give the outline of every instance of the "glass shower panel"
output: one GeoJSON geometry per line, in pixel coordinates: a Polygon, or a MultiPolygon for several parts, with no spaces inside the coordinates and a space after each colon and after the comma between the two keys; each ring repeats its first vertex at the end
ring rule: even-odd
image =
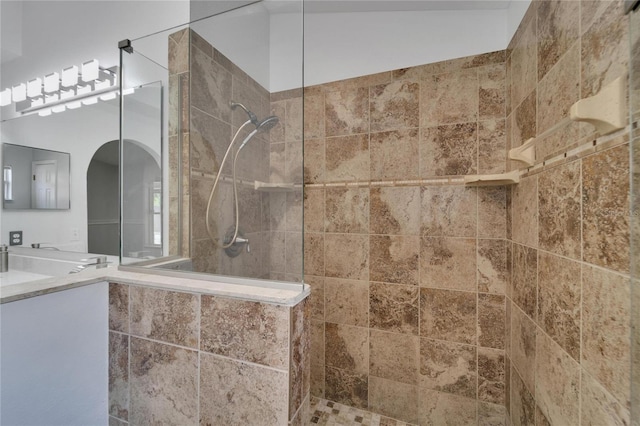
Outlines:
{"type": "MultiPolygon", "coordinates": [[[[275,1],[256,3],[193,22],[188,25],[132,41],[134,53],[124,53],[123,77],[125,84],[130,75],[140,75],[143,67],[150,76],[130,82],[135,86],[161,81],[165,101],[161,137],[165,141],[163,203],[165,226],[161,239],[164,250],[160,253],[147,246],[137,250],[143,240],[139,231],[129,233],[138,245],[125,252],[125,257],[134,263],[215,275],[294,282],[302,282],[303,260],[303,203],[302,2],[275,1]]],[[[128,95],[124,97],[123,132],[145,123],[126,123],[128,95]]],[[[152,218],[152,205],[133,197],[139,205],[148,207],[147,217],[152,218]]],[[[130,214],[134,223],[140,219],[130,214]]],[[[147,238],[152,237],[147,224],[147,238]]]]}

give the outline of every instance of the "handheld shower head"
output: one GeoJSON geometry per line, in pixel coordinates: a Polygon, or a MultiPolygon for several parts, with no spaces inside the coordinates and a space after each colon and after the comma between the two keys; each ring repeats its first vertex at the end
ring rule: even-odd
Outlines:
{"type": "Polygon", "coordinates": [[[260,123],[257,117],[253,112],[246,108],[243,104],[232,101],[229,102],[229,103],[232,110],[235,110],[236,107],[239,107],[245,111],[249,118],[256,128],[258,127],[260,123]]]}
{"type": "Polygon", "coordinates": [[[278,124],[279,120],[280,119],[276,116],[271,116],[267,117],[263,120],[257,125],[257,130],[260,132],[267,132],[269,131],[278,124]]]}

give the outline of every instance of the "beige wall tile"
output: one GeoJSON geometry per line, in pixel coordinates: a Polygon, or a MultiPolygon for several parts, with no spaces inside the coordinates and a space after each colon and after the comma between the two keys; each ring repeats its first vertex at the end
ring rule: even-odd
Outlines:
{"type": "Polygon", "coordinates": [[[580,313],[581,295],[581,286],[580,279],[581,267],[579,263],[541,252],[539,259],[539,276],[537,321],[539,326],[576,360],[580,361],[581,317],[580,313]]]}
{"type": "Polygon", "coordinates": [[[504,349],[504,343],[505,331],[504,327],[505,321],[505,299],[504,295],[478,294],[478,343],[480,346],[500,349],[504,349]]]}
{"type": "Polygon", "coordinates": [[[375,330],[371,330],[370,335],[370,357],[369,374],[376,377],[413,385],[418,385],[419,353],[419,337],[412,335],[392,333],[375,330]]]}
{"type": "MultiPolygon", "coordinates": [[[[511,142],[510,147],[513,148],[520,146],[525,143],[528,139],[536,136],[536,131],[537,123],[536,119],[537,111],[537,90],[532,90],[521,103],[515,106],[515,110],[513,114],[511,114],[511,142]]],[[[521,168],[523,164],[519,162],[512,162],[515,168],[521,168]]]]}
{"type": "Polygon", "coordinates": [[[130,331],[132,335],[149,338],[188,347],[197,348],[198,344],[199,297],[194,294],[160,290],[144,287],[130,286],[130,331]]]}
{"type": "Polygon", "coordinates": [[[413,424],[417,423],[418,413],[418,397],[417,386],[383,379],[378,377],[370,376],[369,381],[369,409],[374,412],[396,419],[413,424]]]}
{"type": "Polygon", "coordinates": [[[550,170],[541,174],[538,181],[539,239],[540,248],[565,256],[577,259],[581,259],[581,177],[580,162],[576,161],[550,170]]]}
{"type": "Polygon", "coordinates": [[[533,394],[535,390],[535,370],[536,348],[536,324],[531,320],[519,309],[512,307],[511,314],[511,359],[513,366],[518,372],[522,380],[531,393],[533,394]]]}
{"type": "Polygon", "coordinates": [[[112,330],[127,333],[129,332],[129,286],[115,283],[109,283],[109,330],[112,330]]]}
{"type": "Polygon", "coordinates": [[[365,235],[345,234],[325,234],[325,276],[330,277],[364,280],[367,280],[369,276],[369,236],[365,235]]]}
{"type": "Polygon", "coordinates": [[[630,425],[630,415],[629,410],[622,405],[593,378],[583,370],[581,384],[581,424],[585,426],[596,426],[605,424],[615,426],[630,425]]]}
{"type": "Polygon", "coordinates": [[[303,111],[302,98],[293,98],[285,101],[285,138],[285,142],[301,141],[303,132],[303,111]]]}
{"type": "Polygon", "coordinates": [[[130,343],[130,401],[129,420],[130,424],[147,424],[156,422],[165,424],[198,425],[197,403],[198,373],[198,352],[132,337],[130,343]]]}
{"type": "Polygon", "coordinates": [[[423,237],[421,241],[420,258],[420,286],[424,287],[447,288],[459,290],[477,291],[476,277],[477,273],[476,260],[476,239],[446,238],[433,238],[423,237]]]}
{"type": "Polygon", "coordinates": [[[582,320],[582,367],[602,384],[624,407],[628,407],[630,399],[630,329],[630,309],[629,304],[630,296],[629,279],[625,277],[594,267],[583,265],[582,285],[583,289],[582,320]]]}
{"type": "Polygon", "coordinates": [[[325,374],[326,379],[325,388],[325,397],[330,400],[357,408],[368,408],[368,376],[364,374],[355,373],[327,366],[325,374]]]}
{"type": "Polygon", "coordinates": [[[320,183],[325,181],[325,139],[304,139],[304,183],[320,183]]]}
{"type": "Polygon", "coordinates": [[[504,118],[478,122],[478,174],[497,174],[505,172],[506,165],[505,161],[506,143],[506,127],[504,118]]]}
{"type": "Polygon", "coordinates": [[[277,101],[270,102],[270,114],[279,118],[279,120],[273,128],[269,131],[269,135],[270,143],[285,143],[285,131],[286,109],[286,100],[281,100],[277,101]]]}
{"type": "Polygon", "coordinates": [[[535,396],[537,405],[551,424],[579,424],[580,365],[565,352],[550,338],[542,330],[538,328],[536,343],[536,391],[535,396]]]}
{"type": "Polygon", "coordinates": [[[312,189],[308,188],[304,190],[304,232],[324,232],[325,228],[325,189],[312,189]]]}
{"type": "Polygon", "coordinates": [[[310,379],[311,383],[310,387],[312,395],[320,397],[324,397],[325,377],[325,365],[324,358],[325,351],[324,328],[325,330],[324,319],[318,320],[311,319],[311,366],[310,379]]]}
{"type": "Polygon", "coordinates": [[[477,193],[476,188],[470,188],[459,186],[445,186],[441,187],[422,187],[421,197],[422,213],[422,220],[421,235],[426,236],[469,237],[475,237],[477,233],[477,193]]]}
{"type": "Polygon", "coordinates": [[[420,134],[420,173],[421,177],[477,174],[478,167],[478,124],[474,121],[468,123],[441,125],[434,127],[422,127],[420,134]]]}
{"type": "Polygon", "coordinates": [[[325,323],[325,365],[330,367],[364,375],[368,375],[369,365],[369,342],[368,329],[341,324],[325,323]]]}
{"type": "Polygon", "coordinates": [[[476,425],[476,419],[477,403],[475,399],[468,398],[438,391],[421,389],[419,407],[419,424],[431,425],[470,426],[476,425]]]}
{"type": "Polygon", "coordinates": [[[326,278],[324,287],[325,301],[325,319],[327,322],[352,325],[363,327],[367,327],[369,323],[368,317],[369,299],[369,284],[365,281],[359,281],[331,278],[326,278]]]}
{"type": "Polygon", "coordinates": [[[200,423],[205,424],[235,424],[242,423],[249,419],[261,419],[267,424],[287,424],[287,399],[288,381],[286,372],[267,368],[209,354],[203,353],[200,359],[200,423]]]}
{"type": "Polygon", "coordinates": [[[327,136],[338,136],[369,132],[369,91],[367,87],[361,87],[348,90],[337,90],[327,92],[325,96],[325,123],[327,136]]]}
{"type": "Polygon", "coordinates": [[[506,417],[507,413],[504,405],[495,404],[484,402],[478,401],[478,426],[502,426],[506,425],[506,417]]]}
{"type": "Polygon", "coordinates": [[[505,356],[504,351],[500,350],[484,348],[478,348],[478,399],[484,401],[496,404],[504,405],[505,399],[505,356]]]}
{"type": "Polygon", "coordinates": [[[388,131],[370,134],[371,174],[371,180],[395,180],[417,179],[419,176],[419,131],[416,127],[409,129],[405,129],[388,131]]]}
{"type": "Polygon", "coordinates": [[[512,82],[511,87],[512,106],[515,108],[524,100],[535,87],[537,82],[537,62],[536,58],[537,44],[537,21],[534,15],[529,19],[523,20],[524,25],[521,24],[520,34],[515,35],[513,40],[517,40],[513,48],[511,55],[511,66],[512,70],[511,75],[512,82]]]}
{"type": "Polygon", "coordinates": [[[485,293],[505,294],[510,272],[507,263],[507,243],[503,240],[478,239],[477,261],[478,281],[478,291],[485,293]]]}
{"type": "Polygon", "coordinates": [[[472,346],[421,338],[420,343],[420,389],[429,389],[467,397],[475,399],[477,395],[477,348],[472,346]]]}
{"type": "Polygon", "coordinates": [[[417,236],[390,236],[370,235],[370,248],[369,277],[373,281],[412,285],[418,285],[420,245],[420,238],[417,236]]]}
{"type": "Polygon", "coordinates": [[[393,284],[377,283],[371,282],[369,292],[369,327],[394,332],[418,335],[419,299],[419,289],[415,286],[410,286],[393,284]]]}
{"type": "Polygon", "coordinates": [[[325,275],[325,238],[323,233],[310,233],[308,232],[304,234],[304,270],[305,274],[309,274],[321,276],[325,275]]]}
{"type": "Polygon", "coordinates": [[[288,331],[289,315],[288,308],[264,303],[244,301],[203,295],[201,302],[202,306],[200,331],[201,335],[201,350],[224,356],[278,368],[287,368],[288,362],[288,331]]]}
{"type": "Polygon", "coordinates": [[[560,59],[569,48],[579,38],[580,2],[560,0],[552,1],[541,1],[537,9],[538,31],[538,81],[542,79],[560,59]]]}
{"type": "Polygon", "coordinates": [[[324,320],[325,310],[325,278],[322,276],[317,276],[305,275],[304,280],[305,284],[309,285],[311,289],[311,293],[309,299],[311,314],[311,319],[324,320]]]}
{"type": "Polygon", "coordinates": [[[420,95],[421,109],[421,126],[428,127],[437,125],[454,123],[475,122],[478,118],[478,102],[479,94],[478,72],[477,68],[472,68],[443,74],[434,75],[422,82],[420,95]]]}
{"type": "Polygon", "coordinates": [[[232,77],[230,73],[204,53],[200,49],[192,48],[190,58],[192,87],[199,87],[201,90],[190,91],[191,105],[210,115],[223,121],[229,123],[231,119],[231,109],[228,102],[231,98],[232,77]]]}
{"type": "Polygon", "coordinates": [[[629,271],[629,200],[629,149],[626,144],[621,146],[595,154],[586,158],[582,162],[582,172],[583,186],[582,190],[583,206],[583,220],[582,224],[583,242],[583,260],[593,264],[622,272],[629,271]],[[605,229],[607,234],[602,235],[605,229]]]}
{"type": "Polygon", "coordinates": [[[325,217],[325,228],[326,232],[339,233],[368,233],[369,227],[369,188],[352,188],[348,189],[338,188],[329,188],[326,190],[325,217]]]}
{"type": "Polygon", "coordinates": [[[462,343],[476,344],[476,317],[477,313],[475,293],[458,291],[420,288],[420,336],[462,343]]]}
{"type": "Polygon", "coordinates": [[[495,187],[480,187],[477,189],[478,193],[478,237],[483,238],[505,238],[507,225],[506,218],[507,214],[506,205],[506,198],[507,188],[500,186],[495,187]]]}
{"type": "Polygon", "coordinates": [[[514,244],[512,275],[512,300],[528,315],[532,318],[535,318],[537,310],[537,250],[524,246],[518,244],[514,244]]]}
{"type": "Polygon", "coordinates": [[[108,387],[109,407],[108,409],[109,415],[127,421],[129,414],[129,336],[124,334],[109,332],[109,366],[108,387]]]}
{"type": "Polygon", "coordinates": [[[289,419],[292,419],[303,403],[308,394],[310,387],[311,342],[310,329],[310,301],[307,299],[289,309],[290,315],[290,336],[288,344],[289,354],[289,376],[288,374],[289,388],[288,401],[289,407],[289,419]]]}
{"type": "Polygon", "coordinates": [[[313,139],[325,137],[325,97],[324,93],[313,94],[313,95],[305,93],[303,101],[304,103],[304,139],[313,139]]]}
{"type": "Polygon", "coordinates": [[[369,92],[370,124],[370,131],[375,132],[398,129],[415,128],[419,127],[419,100],[420,84],[404,81],[395,81],[390,83],[370,87],[369,92]]]}
{"type": "Polygon", "coordinates": [[[506,67],[504,63],[501,63],[478,68],[479,93],[478,116],[478,120],[495,119],[504,119],[505,115],[505,79],[506,67]]]}
{"type": "Polygon", "coordinates": [[[330,182],[339,181],[367,181],[370,177],[370,163],[368,135],[354,135],[350,136],[328,138],[325,140],[326,166],[325,179],[330,182]]]}
{"type": "Polygon", "coordinates": [[[538,204],[537,200],[538,184],[538,176],[532,176],[521,180],[512,190],[513,228],[513,241],[525,245],[536,248],[538,247],[538,204]]]}
{"type": "Polygon", "coordinates": [[[420,208],[421,204],[420,191],[420,187],[383,187],[379,188],[371,188],[370,193],[370,231],[372,234],[399,235],[419,235],[420,231],[420,208]]]}
{"type": "Polygon", "coordinates": [[[510,390],[510,406],[511,410],[510,415],[511,421],[514,426],[535,426],[535,414],[536,408],[534,398],[528,390],[519,375],[516,369],[512,367],[510,377],[511,377],[510,390]]]}

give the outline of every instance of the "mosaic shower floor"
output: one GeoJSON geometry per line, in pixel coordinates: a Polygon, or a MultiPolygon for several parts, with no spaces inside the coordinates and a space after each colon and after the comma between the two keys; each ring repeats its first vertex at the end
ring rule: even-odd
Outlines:
{"type": "Polygon", "coordinates": [[[317,425],[328,426],[350,426],[354,425],[375,426],[411,426],[410,424],[363,410],[347,406],[323,399],[312,397],[310,402],[311,404],[311,426],[317,425]]]}

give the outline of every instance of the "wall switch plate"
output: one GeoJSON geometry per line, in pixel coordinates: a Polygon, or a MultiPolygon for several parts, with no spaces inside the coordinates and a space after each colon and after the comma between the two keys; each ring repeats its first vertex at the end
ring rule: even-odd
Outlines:
{"type": "Polygon", "coordinates": [[[23,231],[11,231],[9,232],[10,236],[9,241],[10,246],[22,245],[23,237],[23,231]]]}

